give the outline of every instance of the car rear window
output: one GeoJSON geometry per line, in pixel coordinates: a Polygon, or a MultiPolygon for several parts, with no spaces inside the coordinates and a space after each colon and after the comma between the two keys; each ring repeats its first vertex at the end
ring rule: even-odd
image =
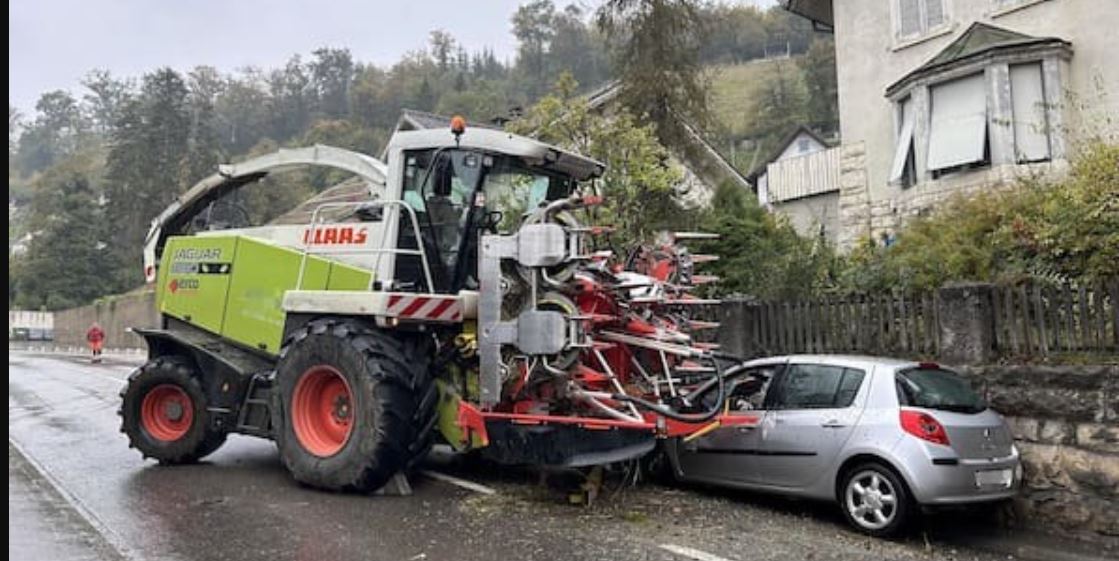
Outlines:
{"type": "Polygon", "coordinates": [[[938,368],[915,368],[897,372],[897,390],[899,402],[902,405],[967,413],[977,413],[987,409],[987,404],[970,386],[963,378],[953,372],[938,368]]]}

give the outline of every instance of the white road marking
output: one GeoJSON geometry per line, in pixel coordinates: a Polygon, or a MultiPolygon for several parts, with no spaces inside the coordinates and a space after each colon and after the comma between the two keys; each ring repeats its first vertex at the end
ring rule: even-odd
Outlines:
{"type": "Polygon", "coordinates": [[[495,489],[481,484],[431,470],[422,470],[421,473],[430,478],[452,484],[469,490],[488,495],[493,495],[497,493],[495,489]]]}
{"type": "Polygon", "coordinates": [[[697,561],[730,561],[730,560],[707,552],[689,547],[672,544],[660,544],[660,548],[675,554],[697,561]]]}

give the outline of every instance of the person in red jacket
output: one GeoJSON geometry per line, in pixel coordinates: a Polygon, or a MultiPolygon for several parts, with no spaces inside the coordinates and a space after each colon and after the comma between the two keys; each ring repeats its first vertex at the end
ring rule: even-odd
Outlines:
{"type": "Polygon", "coordinates": [[[91,349],[93,357],[91,362],[100,362],[101,359],[102,349],[105,337],[105,333],[98,323],[94,322],[87,332],[86,337],[91,349]]]}

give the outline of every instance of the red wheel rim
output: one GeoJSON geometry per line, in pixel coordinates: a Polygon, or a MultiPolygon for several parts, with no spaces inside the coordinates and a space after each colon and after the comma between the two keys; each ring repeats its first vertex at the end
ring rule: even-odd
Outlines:
{"type": "Polygon", "coordinates": [[[193,418],[193,402],[189,395],[178,385],[170,384],[162,384],[153,388],[145,395],[141,404],[141,420],[144,430],[155,440],[166,442],[173,442],[185,436],[192,426],[193,418]]]}
{"type": "Polygon", "coordinates": [[[353,395],[348,383],[337,369],[323,364],[310,368],[301,376],[293,392],[291,417],[295,436],[305,450],[318,457],[329,457],[339,452],[347,443],[352,429],[353,407],[353,395]]]}

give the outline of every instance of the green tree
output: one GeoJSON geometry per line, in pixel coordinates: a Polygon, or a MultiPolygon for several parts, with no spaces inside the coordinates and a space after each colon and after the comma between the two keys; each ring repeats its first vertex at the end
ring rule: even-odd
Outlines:
{"type": "Polygon", "coordinates": [[[546,53],[554,34],[552,23],[555,13],[555,8],[551,0],[534,0],[519,7],[512,18],[514,34],[519,42],[517,64],[518,71],[528,82],[526,92],[530,98],[537,98],[546,87],[547,75],[546,53]]]}
{"type": "Polygon", "coordinates": [[[75,153],[79,148],[89,130],[89,126],[76,99],[67,91],[57,90],[42,94],[36,104],[36,118],[20,135],[16,158],[20,170],[26,176],[49,167],[64,158],[75,153]]]}
{"type": "Polygon", "coordinates": [[[798,63],[802,73],[806,92],[805,109],[808,124],[818,131],[836,132],[839,126],[838,103],[838,90],[835,59],[835,48],[834,41],[830,39],[818,39],[811,44],[806,54],[798,63]]]}
{"type": "Polygon", "coordinates": [[[97,194],[82,168],[90,164],[79,158],[46,171],[37,183],[33,206],[33,233],[26,257],[18,263],[14,276],[17,306],[28,309],[62,309],[84,304],[105,293],[110,281],[105,274],[105,245],[100,237],[101,211],[97,194]]]}
{"type": "Polygon", "coordinates": [[[617,228],[618,239],[626,242],[638,240],[650,241],[656,232],[688,224],[692,218],[679,201],[675,188],[683,176],[681,170],[669,164],[667,151],[657,140],[652,125],[641,125],[624,109],[609,117],[589,110],[585,99],[574,94],[578,83],[566,72],[560,78],[553,93],[545,97],[529,109],[523,117],[510,123],[508,128],[513,132],[532,136],[596,159],[606,164],[607,172],[599,181],[598,188],[605,201],[603,212],[595,218],[617,228]]]}
{"type": "Polygon", "coordinates": [[[579,6],[571,4],[562,11],[554,14],[551,24],[552,34],[548,54],[548,75],[557,75],[563,72],[570,72],[579,84],[598,84],[606,79],[609,68],[606,58],[605,43],[601,36],[596,30],[585,23],[585,14],[579,6]]]}
{"type": "Polygon", "coordinates": [[[795,127],[805,123],[807,117],[805,108],[806,102],[804,87],[800,74],[795,67],[783,60],[773,64],[766,80],[760,88],[757,96],[747,111],[747,135],[760,144],[763,154],[767,154],[775,149],[780,141],[795,127]]]}
{"type": "MultiPolygon", "coordinates": [[[[383,130],[365,128],[347,120],[319,120],[300,138],[299,145],[306,146],[321,144],[352,150],[367,154],[378,154],[387,142],[386,135],[383,130]]],[[[350,174],[337,170],[316,166],[308,171],[310,186],[317,192],[346,179],[350,174]]]]}
{"type": "Polygon", "coordinates": [[[450,65],[452,60],[452,53],[455,49],[456,42],[452,35],[444,30],[440,29],[429,32],[430,41],[432,54],[437,62],[440,71],[445,72],[450,69],[450,65]]]}
{"type": "Polygon", "coordinates": [[[327,48],[321,48],[312,52],[313,58],[309,65],[313,87],[317,93],[319,113],[328,118],[345,118],[349,113],[349,95],[353,78],[354,64],[349,49],[327,48]]]}
{"type": "Polygon", "coordinates": [[[389,127],[397,116],[391,115],[383,100],[387,79],[387,73],[383,70],[372,65],[363,65],[356,69],[354,83],[351,90],[351,106],[353,114],[352,119],[366,127],[389,127]]]}
{"type": "Polygon", "coordinates": [[[214,102],[224,88],[224,81],[213,67],[197,67],[188,75],[189,92],[187,99],[187,110],[190,115],[190,131],[187,141],[187,151],[182,157],[180,184],[185,188],[217,171],[217,164],[224,160],[218,135],[214,102]]]}
{"type": "Polygon", "coordinates": [[[22,115],[18,109],[10,104],[9,105],[9,156],[13,155],[16,149],[16,145],[19,131],[22,125],[22,115]]]}
{"type": "Polygon", "coordinates": [[[701,23],[697,0],[607,0],[598,11],[597,20],[602,33],[613,40],[614,67],[621,82],[621,101],[637,118],[655,123],[659,138],[669,145],[682,135],[678,125],[678,114],[702,129],[708,122],[707,86],[699,59],[701,23]]]}
{"type": "Polygon", "coordinates": [[[712,4],[701,9],[700,16],[703,20],[704,38],[699,56],[704,63],[736,63],[764,57],[765,43],[767,34],[764,15],[762,11],[753,6],[718,4],[712,4]]]}
{"type": "Polygon", "coordinates": [[[237,75],[228,79],[225,90],[215,101],[216,120],[223,150],[229,154],[242,154],[268,135],[272,127],[274,115],[264,73],[257,68],[247,67],[240,70],[237,75]]]}
{"type": "Polygon", "coordinates": [[[497,117],[503,116],[507,112],[508,104],[503,91],[494,83],[487,81],[482,81],[471,88],[460,91],[454,90],[443,93],[435,107],[435,111],[441,114],[448,115],[461,114],[474,121],[488,122],[497,117]]]}
{"type": "Polygon", "coordinates": [[[274,70],[269,74],[268,83],[269,102],[272,109],[270,131],[271,137],[282,141],[292,138],[305,130],[310,120],[311,100],[310,79],[300,57],[296,55],[289,59],[283,68],[274,70]]]}
{"type": "Polygon", "coordinates": [[[182,191],[181,169],[191,132],[191,118],[187,103],[188,90],[181,76],[169,67],[144,76],[140,96],[124,105],[112,136],[112,147],[108,155],[106,196],[110,211],[107,216],[112,233],[112,246],[114,255],[115,287],[129,288],[139,281],[138,271],[133,265],[139,261],[140,249],[150,221],[182,191]]]}
{"type": "Polygon", "coordinates": [[[108,135],[119,118],[119,111],[122,105],[131,95],[133,84],[128,80],[116,79],[108,70],[96,69],[87,74],[81,84],[89,91],[83,96],[83,100],[89,110],[94,130],[101,135],[108,135]]]}
{"type": "Polygon", "coordinates": [[[794,298],[808,295],[830,284],[834,259],[831,249],[821,241],[800,237],[786,219],[760,207],[750,193],[731,183],[725,183],[718,188],[702,221],[705,230],[720,234],[719,240],[702,243],[697,247],[698,251],[720,255],[720,260],[704,267],[721,278],[715,288],[719,293],[744,295],[765,299],[794,298]]]}

